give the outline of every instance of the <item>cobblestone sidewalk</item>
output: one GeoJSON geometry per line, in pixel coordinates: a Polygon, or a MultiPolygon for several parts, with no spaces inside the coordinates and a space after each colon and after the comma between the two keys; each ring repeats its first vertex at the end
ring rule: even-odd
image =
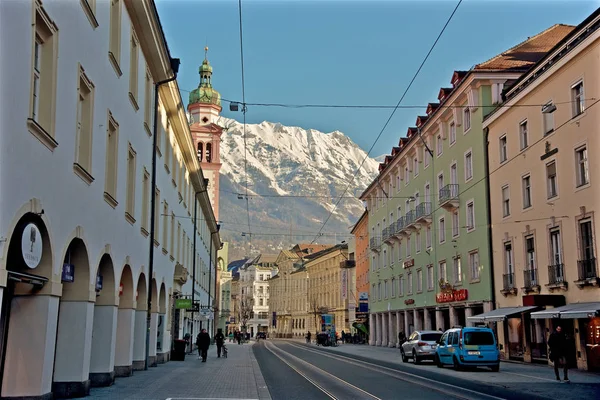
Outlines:
{"type": "Polygon", "coordinates": [[[93,399],[146,400],[185,399],[243,399],[270,400],[271,398],[260,369],[252,351],[252,344],[238,345],[227,343],[228,353],[228,358],[217,358],[214,344],[209,350],[207,362],[203,364],[196,354],[186,356],[185,362],[171,361],[145,371],[136,371],[133,376],[126,378],[117,378],[114,385],[104,388],[92,388],[89,398],[93,399]]]}

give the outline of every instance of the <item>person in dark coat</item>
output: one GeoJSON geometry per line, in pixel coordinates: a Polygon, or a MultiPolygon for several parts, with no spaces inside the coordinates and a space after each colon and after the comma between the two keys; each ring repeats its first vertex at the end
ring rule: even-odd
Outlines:
{"type": "Polygon", "coordinates": [[[549,336],[548,344],[550,351],[550,359],[554,364],[554,369],[556,380],[560,381],[559,368],[562,363],[563,368],[564,382],[569,383],[568,374],[568,365],[567,361],[568,347],[567,339],[565,334],[560,326],[557,326],[555,331],[549,336]]]}
{"type": "Polygon", "coordinates": [[[215,336],[215,341],[217,348],[217,354],[218,358],[220,358],[223,345],[224,345],[225,337],[223,333],[221,328],[218,328],[217,334],[215,336]]]}
{"type": "Polygon", "coordinates": [[[202,330],[198,335],[196,341],[198,348],[199,355],[199,359],[202,358],[202,362],[206,362],[208,347],[209,349],[211,339],[206,329],[202,329],[202,330]]]}

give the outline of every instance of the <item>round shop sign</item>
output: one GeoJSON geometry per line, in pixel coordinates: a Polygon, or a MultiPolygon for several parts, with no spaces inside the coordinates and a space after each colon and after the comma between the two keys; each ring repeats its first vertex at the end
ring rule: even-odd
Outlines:
{"type": "Polygon", "coordinates": [[[23,259],[28,268],[34,269],[39,265],[42,255],[42,236],[36,224],[30,223],[25,226],[22,236],[22,243],[21,241],[23,259]]]}

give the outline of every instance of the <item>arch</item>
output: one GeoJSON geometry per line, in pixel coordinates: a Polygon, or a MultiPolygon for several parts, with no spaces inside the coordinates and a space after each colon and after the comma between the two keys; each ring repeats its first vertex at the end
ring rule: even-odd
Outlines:
{"type": "MultiPolygon", "coordinates": [[[[68,250],[69,252],[69,248],[75,239],[81,242],[87,251],[90,247],[85,236],[83,227],[77,226],[71,233],[67,238],[65,246],[63,248],[62,255],[62,259],[65,260],[68,250]]],[[[60,275],[62,274],[62,269],[61,271],[62,264],[58,263],[56,264],[54,273],[60,275]]],[[[90,275],[89,260],[89,256],[87,260],[88,268],[88,279],[90,275]]]]}
{"type": "Polygon", "coordinates": [[[166,298],[166,287],[164,283],[164,281],[161,285],[160,290],[158,305],[159,311],[157,311],[161,314],[166,314],[166,303],[167,305],[166,298]]]}
{"type": "Polygon", "coordinates": [[[73,272],[74,282],[63,282],[63,287],[61,301],[90,301],[90,269],[88,252],[87,247],[83,240],[79,237],[75,237],[69,243],[65,250],[63,258],[63,264],[71,264],[73,267],[73,272]]]}
{"type": "Polygon", "coordinates": [[[136,311],[147,311],[147,286],[145,274],[142,272],[139,276],[137,283],[136,290],[137,296],[137,304],[136,311]]]}
{"type": "Polygon", "coordinates": [[[156,279],[153,278],[150,285],[151,295],[151,312],[154,313],[158,313],[159,309],[158,303],[159,301],[158,295],[158,291],[156,279]]]}
{"type": "Polygon", "coordinates": [[[206,146],[206,162],[209,163],[211,162],[212,158],[212,145],[211,143],[207,143],[206,146]]]}
{"type": "Polygon", "coordinates": [[[134,309],[134,288],[133,275],[130,266],[127,264],[123,267],[119,281],[119,309],[134,309]]]}
{"type": "Polygon", "coordinates": [[[116,290],[114,268],[112,258],[110,254],[104,253],[101,257],[100,261],[96,270],[95,286],[96,294],[96,305],[116,305],[116,299],[115,292],[116,290]]]}
{"type": "Polygon", "coordinates": [[[197,157],[200,162],[203,160],[203,142],[201,142],[199,141],[197,145],[197,157]]]}

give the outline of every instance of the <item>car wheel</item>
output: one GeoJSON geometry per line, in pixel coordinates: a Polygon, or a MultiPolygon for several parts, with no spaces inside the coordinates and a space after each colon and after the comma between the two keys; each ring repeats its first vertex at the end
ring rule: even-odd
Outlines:
{"type": "Polygon", "coordinates": [[[438,368],[443,368],[443,365],[437,353],[435,356],[435,362],[438,368]]]}
{"type": "Polygon", "coordinates": [[[401,347],[401,355],[402,361],[406,363],[407,361],[408,363],[408,359],[405,354],[403,349],[401,347]]]}
{"type": "Polygon", "coordinates": [[[491,367],[490,368],[492,372],[499,372],[500,367],[499,363],[498,365],[495,365],[491,367]]]}
{"type": "Polygon", "coordinates": [[[459,363],[457,358],[455,357],[453,357],[453,364],[454,370],[459,371],[462,369],[460,364],[459,363]]]}
{"type": "Polygon", "coordinates": [[[421,361],[418,357],[415,350],[413,350],[412,355],[413,360],[416,365],[418,365],[422,362],[421,361]]]}

